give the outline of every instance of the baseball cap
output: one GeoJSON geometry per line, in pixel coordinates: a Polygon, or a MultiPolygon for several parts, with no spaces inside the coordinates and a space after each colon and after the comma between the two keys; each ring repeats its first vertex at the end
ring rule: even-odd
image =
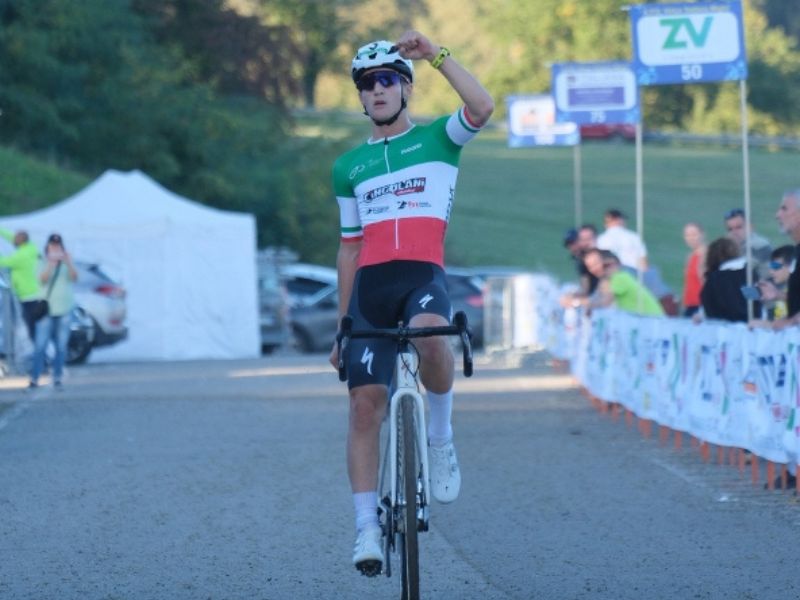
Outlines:
{"type": "Polygon", "coordinates": [[[565,233],[563,239],[563,244],[565,247],[570,245],[576,242],[578,238],[578,231],[574,228],[569,228],[565,233]]]}

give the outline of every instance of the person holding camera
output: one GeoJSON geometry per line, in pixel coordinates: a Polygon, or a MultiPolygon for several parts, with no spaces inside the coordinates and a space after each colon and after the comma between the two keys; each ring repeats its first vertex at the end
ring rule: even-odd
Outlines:
{"type": "Polygon", "coordinates": [[[32,372],[29,387],[34,388],[38,386],[38,380],[44,367],[45,353],[48,343],[52,340],[56,350],[53,365],[53,384],[57,389],[62,387],[62,379],[70,331],[70,314],[74,304],[73,291],[73,282],[77,280],[77,272],[70,256],[65,250],[62,238],[59,234],[54,233],[49,236],[45,249],[45,261],[39,277],[41,284],[46,287],[46,298],[48,305],[48,317],[44,319],[44,324],[36,329],[32,372]]]}

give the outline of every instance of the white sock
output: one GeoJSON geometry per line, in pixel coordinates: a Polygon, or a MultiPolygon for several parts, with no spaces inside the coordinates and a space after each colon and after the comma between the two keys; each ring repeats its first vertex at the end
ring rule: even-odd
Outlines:
{"type": "Polygon", "coordinates": [[[453,433],[451,423],[451,418],[453,402],[453,392],[452,389],[443,394],[438,394],[428,391],[427,395],[429,403],[429,420],[428,431],[429,443],[433,446],[441,446],[450,441],[453,437],[453,433]]]}
{"type": "Polygon", "coordinates": [[[359,532],[368,528],[380,528],[377,512],[377,491],[371,491],[373,492],[354,493],[353,496],[356,518],[356,527],[359,532]]]}

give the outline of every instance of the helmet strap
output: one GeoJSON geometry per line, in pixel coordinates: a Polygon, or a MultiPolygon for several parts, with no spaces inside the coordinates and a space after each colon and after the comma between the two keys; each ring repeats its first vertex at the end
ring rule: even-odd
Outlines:
{"type": "MultiPolygon", "coordinates": [[[[397,112],[391,116],[386,119],[380,120],[370,117],[375,125],[381,126],[385,126],[392,125],[398,119],[400,115],[407,107],[407,104],[404,95],[401,99],[401,105],[397,112]]],[[[364,114],[370,116],[365,108],[364,114]]]]}

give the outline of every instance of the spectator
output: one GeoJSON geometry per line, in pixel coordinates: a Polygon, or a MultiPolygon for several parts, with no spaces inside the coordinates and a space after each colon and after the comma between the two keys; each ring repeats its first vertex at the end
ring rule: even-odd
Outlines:
{"type": "Polygon", "coordinates": [[[772,321],[785,318],[788,314],[787,301],[787,291],[789,278],[795,267],[795,247],[791,245],[783,245],[772,251],[769,264],[769,276],[767,280],[758,283],[758,287],[762,290],[761,294],[764,299],[764,288],[769,284],[775,288],[776,296],[773,300],[765,301],[765,306],[767,310],[768,319],[772,321]]]}
{"type": "Polygon", "coordinates": [[[45,250],[45,264],[40,275],[40,282],[47,287],[45,296],[48,303],[49,318],[43,319],[43,325],[36,328],[36,334],[30,388],[36,388],[44,366],[46,346],[52,340],[56,349],[53,365],[53,384],[57,389],[61,389],[63,372],[70,330],[70,314],[74,304],[72,283],[77,280],[77,273],[70,256],[66,251],[61,236],[54,233],[49,236],[45,250]]]}
{"type": "Polygon", "coordinates": [[[595,292],[598,282],[598,278],[588,271],[585,266],[584,261],[584,256],[587,251],[596,247],[597,243],[597,228],[592,224],[584,224],[577,230],[577,243],[580,259],[577,265],[582,295],[589,296],[595,292]]]}
{"type": "Polygon", "coordinates": [[[637,233],[625,227],[625,215],[617,209],[608,209],[604,216],[605,231],[597,239],[597,248],[608,250],[617,256],[622,265],[638,270],[647,270],[647,252],[643,241],[637,233]]]}
{"type": "Polygon", "coordinates": [[[576,260],[579,254],[578,245],[578,234],[576,228],[570,228],[565,232],[563,240],[563,244],[569,253],[573,260],[576,260]]]}
{"type": "MultiPolygon", "coordinates": [[[[788,234],[795,244],[791,271],[787,281],[786,297],[787,315],[765,324],[775,330],[779,330],[800,324],[800,271],[797,267],[797,260],[800,255],[800,188],[784,192],[776,215],[781,233],[788,234]]],[[[761,282],[759,286],[763,298],[769,301],[779,299],[779,293],[777,286],[770,282],[761,282]]],[[[793,460],[788,462],[787,485],[788,489],[796,489],[796,464],[793,460]]],[[[781,486],[782,482],[780,475],[773,483],[773,487],[778,490],[781,486]]]]}
{"type": "MultiPolygon", "coordinates": [[[[712,319],[747,322],[748,318],[748,311],[747,302],[741,291],[741,287],[746,285],[746,258],[740,255],[739,245],[730,238],[723,237],[715,240],[709,245],[706,258],[705,283],[701,291],[701,303],[705,317],[712,319]]],[[[755,312],[761,312],[757,302],[755,312]]]]}
{"type": "Polygon", "coordinates": [[[577,232],[577,241],[579,249],[584,252],[597,246],[597,228],[592,224],[588,223],[582,225],[577,232]]]}
{"type": "Polygon", "coordinates": [[[584,224],[578,229],[570,228],[565,233],[563,242],[575,264],[579,280],[579,289],[561,297],[561,305],[565,307],[575,305],[575,300],[588,297],[595,292],[598,282],[598,278],[587,270],[584,261],[584,255],[587,250],[595,247],[596,229],[592,224],[584,224]]]}
{"type": "Polygon", "coordinates": [[[685,267],[684,274],[683,309],[683,316],[690,317],[699,310],[701,304],[700,295],[703,284],[707,246],[706,246],[704,230],[701,226],[690,221],[684,226],[683,233],[684,240],[690,251],[685,267]]]}
{"type": "MultiPolygon", "coordinates": [[[[776,215],[781,232],[789,235],[795,243],[795,262],[800,253],[800,188],[785,192],[776,215]]],[[[768,325],[777,331],[790,326],[800,324],[800,270],[795,266],[788,279],[786,295],[787,313],[785,317],[774,320],[768,325]]],[[[770,301],[778,299],[778,292],[774,285],[768,282],[764,282],[759,285],[764,300],[770,301]]]]}
{"type": "Polygon", "coordinates": [[[600,279],[597,292],[593,298],[583,303],[589,308],[610,306],[614,305],[621,310],[648,316],[664,316],[664,311],[658,299],[629,272],[623,268],[617,256],[606,250],[594,249],[587,252],[585,258],[587,269],[600,279]]]}
{"type": "Polygon", "coordinates": [[[745,212],[741,209],[733,209],[724,214],[727,235],[738,244],[741,256],[746,256],[746,245],[749,237],[754,268],[759,280],[768,277],[766,265],[769,261],[772,247],[768,240],[754,231],[751,223],[749,227],[745,220],[745,212]]]}
{"type": "Polygon", "coordinates": [[[8,255],[0,257],[0,267],[6,267],[10,270],[12,288],[20,303],[22,310],[22,314],[31,342],[35,340],[35,329],[40,315],[46,314],[46,311],[36,314],[42,307],[42,293],[37,274],[39,263],[39,251],[30,240],[27,232],[20,230],[15,233],[5,229],[0,229],[0,236],[13,243],[15,251],[8,255]]]}

